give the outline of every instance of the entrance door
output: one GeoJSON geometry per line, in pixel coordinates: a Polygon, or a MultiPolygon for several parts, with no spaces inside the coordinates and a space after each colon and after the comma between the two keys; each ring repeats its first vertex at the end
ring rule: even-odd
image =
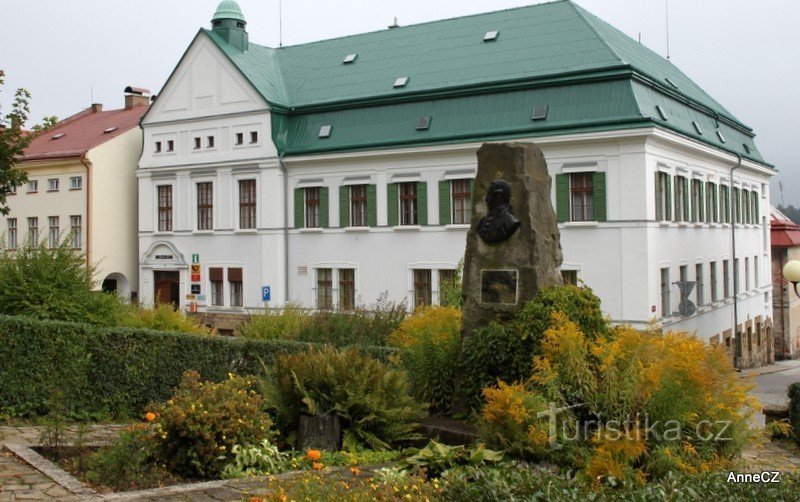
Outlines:
{"type": "Polygon", "coordinates": [[[177,307],[180,302],[179,293],[180,295],[179,280],[179,271],[154,271],[154,295],[155,303],[160,304],[171,304],[177,307]]]}

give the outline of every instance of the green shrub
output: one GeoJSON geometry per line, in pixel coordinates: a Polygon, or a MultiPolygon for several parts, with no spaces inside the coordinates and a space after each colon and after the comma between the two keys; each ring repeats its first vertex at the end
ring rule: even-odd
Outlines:
{"type": "Polygon", "coordinates": [[[795,382],[789,386],[788,390],[789,404],[789,422],[791,425],[794,439],[800,444],[800,382],[795,382]]]}
{"type": "Polygon", "coordinates": [[[414,395],[418,400],[427,403],[432,414],[450,414],[455,390],[456,372],[461,351],[461,338],[460,334],[461,312],[453,307],[424,307],[418,309],[410,316],[403,320],[390,337],[389,343],[400,348],[400,360],[410,379],[414,395]]]}
{"type": "Polygon", "coordinates": [[[162,485],[169,477],[164,465],[156,462],[154,454],[155,443],[151,433],[145,427],[137,425],[124,430],[112,445],[99,449],[87,459],[85,476],[91,483],[108,487],[120,491],[154,487],[162,485]]]}
{"type": "MultiPolygon", "coordinates": [[[[263,371],[263,365],[270,365],[275,354],[308,349],[309,344],[291,341],[253,340],[205,335],[163,332],[132,328],[107,328],[70,322],[48,321],[0,315],[0,402],[0,415],[23,417],[41,416],[49,411],[48,403],[56,391],[63,393],[64,413],[71,418],[140,416],[148,403],[168,399],[184,372],[192,368],[210,380],[221,381],[230,373],[252,376],[263,371]]],[[[359,350],[384,360],[397,349],[364,347],[359,350]]]]}
{"type": "Polygon", "coordinates": [[[302,353],[277,355],[268,376],[263,383],[263,393],[270,408],[274,410],[279,429],[291,440],[291,433],[298,430],[300,416],[334,414],[340,417],[343,434],[343,445],[352,452],[361,445],[374,449],[388,449],[393,443],[417,438],[414,430],[424,414],[424,408],[410,396],[407,379],[403,372],[391,368],[384,363],[355,349],[338,350],[328,347],[320,350],[314,349],[302,353]]]}
{"type": "Polygon", "coordinates": [[[94,270],[86,266],[85,255],[73,250],[65,240],[58,248],[50,249],[43,243],[36,247],[24,246],[15,251],[1,250],[0,255],[0,314],[90,323],[109,326],[113,325],[123,305],[115,295],[92,291],[94,270]]]}
{"type": "Polygon", "coordinates": [[[261,408],[262,397],[254,390],[254,380],[229,374],[228,379],[219,383],[203,381],[197,372],[190,370],[185,373],[173,396],[166,403],[150,406],[156,416],[155,426],[158,457],[167,465],[171,472],[190,477],[214,478],[220,474],[226,463],[232,459],[232,450],[235,445],[254,445],[274,436],[272,419],[261,408]]]}
{"type": "Polygon", "coordinates": [[[427,478],[438,478],[451,469],[460,466],[469,466],[478,467],[491,464],[495,464],[501,461],[504,453],[486,449],[482,443],[469,448],[462,445],[456,446],[450,446],[431,440],[427,445],[403,461],[412,470],[424,470],[427,478]]]}
{"type": "Polygon", "coordinates": [[[226,464],[221,473],[222,479],[229,479],[279,473],[287,470],[290,464],[289,459],[289,454],[281,452],[267,439],[263,439],[258,446],[248,446],[234,445],[230,453],[235,456],[233,462],[226,464]]]}
{"type": "Polygon", "coordinates": [[[192,319],[186,316],[182,311],[174,309],[171,305],[165,304],[160,304],[151,309],[142,307],[135,304],[130,304],[125,307],[119,315],[116,321],[116,325],[121,327],[142,328],[151,329],[159,331],[167,331],[189,333],[197,333],[208,334],[209,330],[205,327],[198,324],[192,319]]]}
{"type": "Polygon", "coordinates": [[[311,314],[294,305],[279,311],[269,311],[265,314],[252,316],[249,323],[241,324],[237,329],[237,334],[245,338],[258,339],[291,340],[345,347],[353,345],[364,346],[384,346],[390,334],[395,330],[406,314],[405,304],[393,304],[382,297],[369,309],[360,307],[350,311],[322,311],[311,314]]]}

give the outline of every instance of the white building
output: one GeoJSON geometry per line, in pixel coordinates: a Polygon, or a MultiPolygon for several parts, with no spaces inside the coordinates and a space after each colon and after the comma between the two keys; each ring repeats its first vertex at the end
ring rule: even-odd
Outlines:
{"type": "Polygon", "coordinates": [[[7,247],[13,250],[27,242],[34,245],[44,242],[53,249],[66,239],[72,247],[84,253],[88,264],[95,267],[96,287],[115,292],[125,298],[135,297],[138,287],[136,207],[137,203],[136,170],[142,147],[142,132],[138,124],[148,105],[148,96],[144,95],[145,90],[127,87],[124,109],[104,110],[100,103],[59,122],[49,130],[32,141],[17,167],[26,171],[29,181],[8,198],[9,214],[0,218],[0,233],[4,233],[7,247]]]}
{"type": "MultiPolygon", "coordinates": [[[[670,63],[571,2],[563,1],[275,49],[249,43],[244,17],[234,1],[222,1],[208,30],[200,29],[143,121],[145,147],[138,170],[140,201],[140,290],[143,301],[167,300],[211,312],[239,312],[263,307],[262,287],[270,286],[272,306],[295,302],[307,307],[330,308],[372,303],[384,292],[395,301],[438,303],[439,282],[462,259],[470,214],[470,181],[477,169],[475,151],[485,141],[533,141],[543,148],[553,180],[553,202],[559,216],[566,280],[581,280],[594,289],[612,320],[642,326],[654,318],[666,329],[696,330],[702,338],[735,348],[733,328],[768,338],[771,310],[767,213],[772,167],[761,158],[750,130],[670,63]],[[698,282],[690,298],[698,307],[693,315],[679,315],[678,279],[698,282]],[[735,242],[730,221],[732,199],[736,221],[735,242]]],[[[743,346],[741,364],[749,364],[748,348],[743,346]]]]}

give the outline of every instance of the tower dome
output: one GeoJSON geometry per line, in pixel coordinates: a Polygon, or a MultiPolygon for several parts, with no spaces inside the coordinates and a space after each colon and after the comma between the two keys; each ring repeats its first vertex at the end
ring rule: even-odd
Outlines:
{"type": "Polygon", "coordinates": [[[212,31],[220,37],[226,42],[242,51],[247,51],[249,47],[249,39],[246,29],[246,22],[241,10],[237,2],[233,0],[223,0],[219,4],[215,13],[212,19],[212,31]]]}

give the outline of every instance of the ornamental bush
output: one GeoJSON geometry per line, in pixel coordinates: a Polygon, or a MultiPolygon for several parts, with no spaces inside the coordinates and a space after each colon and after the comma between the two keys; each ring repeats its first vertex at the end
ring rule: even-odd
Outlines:
{"type": "Polygon", "coordinates": [[[610,338],[588,336],[563,314],[556,313],[541,343],[541,353],[534,358],[531,378],[523,385],[505,385],[485,390],[487,401],[483,409],[481,430],[488,447],[506,448],[526,458],[543,458],[580,469],[586,478],[593,481],[612,479],[640,482],[648,478],[660,478],[673,471],[691,474],[717,469],[728,464],[750,437],[748,422],[755,404],[747,395],[748,386],[740,381],[724,351],[706,344],[686,333],[639,332],[629,327],[610,329],[610,338]],[[550,414],[538,415],[551,405],[559,408],[555,431],[549,427],[550,414]],[[543,429],[560,445],[558,449],[545,448],[543,429]]]}
{"type": "Polygon", "coordinates": [[[343,436],[342,445],[353,452],[360,446],[378,450],[389,449],[391,445],[419,437],[415,432],[418,421],[425,415],[423,407],[410,396],[408,381],[404,373],[354,348],[342,350],[327,347],[299,353],[277,355],[262,386],[262,393],[270,410],[274,412],[279,429],[291,443],[298,428],[301,415],[336,415],[340,417],[343,436]]]}
{"type": "Polygon", "coordinates": [[[461,313],[458,309],[451,307],[420,307],[410,316],[403,320],[389,338],[389,344],[400,348],[400,360],[403,367],[408,373],[412,386],[414,396],[422,402],[427,403],[432,414],[450,414],[455,388],[455,376],[461,350],[461,339],[460,335],[461,313]]]}
{"type": "Polygon", "coordinates": [[[233,446],[238,445],[254,445],[270,439],[275,435],[269,415],[261,409],[262,399],[254,388],[255,380],[230,374],[225,381],[218,383],[201,380],[200,374],[190,370],[185,373],[173,396],[165,403],[150,406],[155,414],[156,454],[172,472],[185,476],[199,478],[214,478],[219,476],[226,464],[234,459],[233,446]]]}
{"type": "Polygon", "coordinates": [[[794,439],[800,445],[800,382],[795,382],[789,386],[788,390],[789,404],[789,422],[791,426],[794,439]]]}

